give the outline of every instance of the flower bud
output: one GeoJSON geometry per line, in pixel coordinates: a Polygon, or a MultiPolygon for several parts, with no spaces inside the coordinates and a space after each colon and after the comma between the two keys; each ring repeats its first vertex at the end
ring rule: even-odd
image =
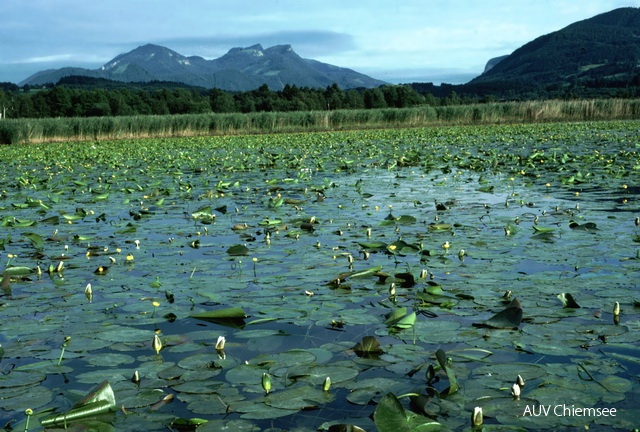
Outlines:
{"type": "Polygon", "coordinates": [[[224,350],[226,339],[224,336],[219,336],[216,343],[215,348],[215,349],[219,351],[224,350]]]}
{"type": "Polygon", "coordinates": [[[511,393],[513,398],[517,400],[520,398],[521,393],[521,389],[518,383],[514,383],[511,389],[511,393]]]}
{"type": "Polygon", "coordinates": [[[262,386],[265,391],[268,394],[270,392],[271,388],[271,379],[270,375],[265,372],[262,377],[262,386]]]}
{"type": "Polygon", "coordinates": [[[153,348],[156,352],[156,354],[160,354],[159,353],[163,347],[162,343],[158,335],[156,334],[155,333],[153,342],[152,344],[153,348]]]}
{"type": "Polygon", "coordinates": [[[92,291],[92,287],[90,283],[88,283],[85,288],[85,295],[87,299],[91,304],[92,301],[92,296],[93,298],[92,291]]]}
{"type": "Polygon", "coordinates": [[[323,389],[325,392],[329,391],[331,384],[331,380],[329,376],[327,376],[324,381],[323,385],[323,389]]]}
{"type": "Polygon", "coordinates": [[[481,426],[483,423],[483,412],[481,407],[475,407],[472,414],[472,425],[475,426],[481,426]]]}

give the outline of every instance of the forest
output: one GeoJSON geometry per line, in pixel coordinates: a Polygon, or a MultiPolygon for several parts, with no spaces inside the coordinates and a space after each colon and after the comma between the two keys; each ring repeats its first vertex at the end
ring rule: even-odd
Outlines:
{"type": "Polygon", "coordinates": [[[27,86],[21,88],[11,83],[0,84],[0,109],[4,108],[4,116],[12,118],[85,117],[108,116],[154,115],[178,114],[274,112],[308,111],[346,109],[402,108],[423,105],[458,104],[462,102],[456,95],[440,100],[430,94],[422,95],[408,85],[390,85],[377,88],[343,90],[334,84],[323,89],[286,85],[282,91],[272,91],[265,85],[248,92],[231,92],[218,89],[206,89],[186,86],[175,83],[157,83],[145,84],[113,83],[111,88],[105,86],[97,87],[98,83],[87,85],[87,78],[70,77],[62,80],[57,85],[34,89],[27,86]]]}
{"type": "Polygon", "coordinates": [[[322,88],[300,87],[288,84],[280,91],[272,91],[265,85],[249,92],[234,92],[217,89],[208,89],[171,82],[127,83],[84,77],[67,77],[54,84],[36,88],[26,85],[22,87],[12,83],[0,83],[0,117],[5,118],[110,117],[119,116],[228,113],[327,111],[350,109],[359,110],[366,109],[452,106],[505,101],[545,100],[554,99],[570,100],[592,98],[636,98],[640,96],[640,83],[634,82],[624,87],[608,85],[600,82],[575,83],[565,86],[551,85],[535,87],[529,83],[518,86],[513,83],[471,84],[460,85],[423,83],[388,85],[367,89],[363,88],[344,90],[335,84],[322,88]]]}

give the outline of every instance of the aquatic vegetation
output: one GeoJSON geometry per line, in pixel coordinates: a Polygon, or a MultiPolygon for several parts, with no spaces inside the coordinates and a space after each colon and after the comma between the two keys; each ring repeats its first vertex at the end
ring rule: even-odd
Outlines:
{"type": "Polygon", "coordinates": [[[0,313],[0,391],[2,424],[12,422],[14,430],[63,427],[62,423],[105,421],[118,430],[160,430],[169,427],[200,430],[258,430],[272,428],[309,430],[454,430],[492,425],[525,429],[600,426],[625,430],[635,427],[634,405],[640,391],[640,314],[636,280],[640,270],[638,218],[639,122],[623,122],[350,131],[344,132],[135,140],[0,147],[4,168],[0,175],[0,313]],[[583,407],[617,407],[616,417],[538,417],[523,415],[525,405],[563,404],[578,400],[583,407]],[[106,381],[114,396],[84,401],[93,407],[74,406],[77,396],[106,381]],[[81,416],[64,414],[81,407],[81,416]]]}

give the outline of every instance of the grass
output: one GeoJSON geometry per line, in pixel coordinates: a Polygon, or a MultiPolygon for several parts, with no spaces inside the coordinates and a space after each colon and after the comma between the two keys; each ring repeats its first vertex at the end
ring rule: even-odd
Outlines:
{"type": "Polygon", "coordinates": [[[519,123],[624,120],[640,118],[640,99],[596,99],[592,100],[558,100],[510,102],[435,107],[427,106],[400,109],[350,110],[291,112],[284,113],[275,112],[216,114],[74,118],[6,119],[0,121],[0,143],[8,144],[150,138],[268,133],[365,129],[397,127],[417,127],[447,125],[499,124],[519,123]]]}

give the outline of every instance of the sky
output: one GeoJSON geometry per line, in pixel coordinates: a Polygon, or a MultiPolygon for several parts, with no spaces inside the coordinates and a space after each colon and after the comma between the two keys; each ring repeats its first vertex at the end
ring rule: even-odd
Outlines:
{"type": "Polygon", "coordinates": [[[259,43],[265,48],[280,44],[290,44],[300,56],[356,70],[381,80],[394,83],[408,82],[463,83],[482,73],[488,60],[511,52],[535,38],[561,29],[572,23],[621,7],[640,7],[640,0],[267,0],[117,0],[99,1],[77,0],[0,0],[0,82],[20,82],[40,70],[70,66],[98,68],[116,56],[148,43],[161,45],[187,56],[196,55],[209,59],[218,58],[234,47],[246,47],[259,43]]]}

